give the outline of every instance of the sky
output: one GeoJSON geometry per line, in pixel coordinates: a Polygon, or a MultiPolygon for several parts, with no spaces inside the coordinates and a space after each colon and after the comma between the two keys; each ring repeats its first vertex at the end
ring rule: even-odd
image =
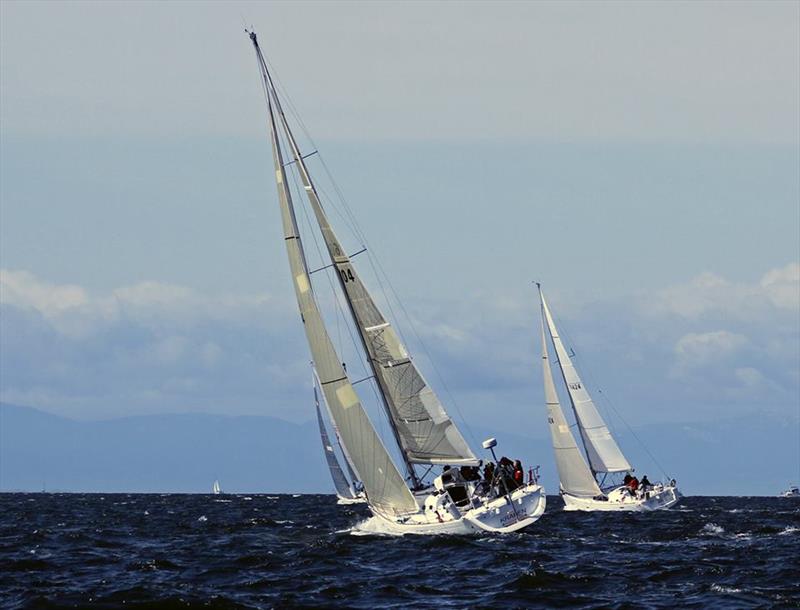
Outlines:
{"type": "MultiPolygon", "coordinates": [[[[104,419],[137,414],[192,412],[269,415],[300,423],[311,419],[309,356],[294,304],[280,228],[258,72],[244,25],[255,28],[268,58],[310,134],[303,150],[319,150],[407,313],[395,319],[426,374],[456,418],[476,427],[546,434],[538,354],[538,306],[531,281],[541,281],[590,388],[599,389],[631,425],[707,421],[761,413],[800,426],[800,3],[713,3],[147,3],[5,2],[0,10],[0,400],[80,419],[104,419]]],[[[361,242],[344,235],[355,252],[361,242]]],[[[311,171],[323,175],[316,156],[311,171]]]]}

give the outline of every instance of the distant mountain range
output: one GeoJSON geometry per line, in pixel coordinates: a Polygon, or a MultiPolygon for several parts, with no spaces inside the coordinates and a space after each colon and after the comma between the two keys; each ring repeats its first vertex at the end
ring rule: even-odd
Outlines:
{"type": "MultiPolygon", "coordinates": [[[[101,421],[76,421],[27,407],[0,404],[0,491],[141,492],[210,492],[213,481],[219,478],[224,491],[258,493],[324,493],[332,490],[314,421],[300,425],[269,417],[196,414],[139,416],[101,421]]],[[[796,421],[782,421],[766,415],[715,422],[646,426],[635,431],[688,495],[774,495],[800,479],[800,424],[796,421]]],[[[542,463],[542,479],[549,493],[556,493],[558,487],[548,438],[526,438],[520,435],[492,432],[477,437],[497,436],[501,453],[531,464],[542,463]]],[[[620,432],[620,444],[639,471],[654,480],[660,475],[637,440],[629,433],[620,432]]]]}

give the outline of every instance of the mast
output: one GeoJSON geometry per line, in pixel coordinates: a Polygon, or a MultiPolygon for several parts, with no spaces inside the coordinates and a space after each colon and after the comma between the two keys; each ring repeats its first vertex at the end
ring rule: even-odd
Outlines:
{"type": "MultiPolygon", "coordinates": [[[[548,354],[547,335],[544,307],[541,306],[541,333],[543,376],[545,400],[554,455],[562,491],[568,494],[585,497],[594,497],[602,493],[581,451],[578,447],[562,410],[554,382],[548,354]]],[[[541,296],[541,286],[537,284],[541,296]]]]}
{"type": "Polygon", "coordinates": [[[560,337],[543,294],[540,288],[540,299],[558,360],[559,366],[569,397],[572,408],[581,434],[581,438],[591,470],[592,474],[630,471],[632,467],[621,451],[580,378],[560,337]]]}
{"type": "Polygon", "coordinates": [[[275,173],[286,248],[296,297],[309,347],[320,381],[320,385],[333,419],[339,429],[343,444],[347,447],[355,468],[359,474],[370,506],[376,512],[389,515],[399,515],[418,512],[417,503],[372,425],[351,383],[329,336],[316,301],[300,237],[286,175],[271,98],[273,94],[267,69],[255,33],[248,32],[255,50],[267,101],[275,173]]]}
{"type": "MultiPolygon", "coordinates": [[[[548,329],[551,339],[554,343],[559,338],[553,327],[550,323],[550,318],[549,311],[545,302],[541,286],[537,283],[543,317],[548,323],[548,329]]],[[[585,435],[585,431],[581,425],[576,408],[574,399],[571,392],[567,392],[569,398],[572,411],[578,425],[580,439],[587,457],[589,457],[589,451],[585,435]]],[[[569,388],[569,383],[562,365],[560,352],[556,348],[557,356],[557,360],[562,379],[564,381],[565,387],[569,388]]],[[[592,477],[596,479],[597,472],[592,465],[591,460],[589,460],[589,467],[591,471],[592,477]]]]}
{"type": "Polygon", "coordinates": [[[477,460],[458,429],[410,357],[395,331],[375,303],[344,250],[328,220],[306,163],[280,104],[273,84],[270,88],[276,99],[276,107],[305,191],[325,242],[331,262],[337,273],[337,279],[355,324],[394,436],[414,487],[420,483],[414,469],[414,464],[477,464],[477,460]]]}
{"type": "MultiPolygon", "coordinates": [[[[347,303],[349,312],[359,330],[359,337],[373,376],[377,383],[382,405],[386,413],[395,440],[406,468],[408,476],[414,488],[419,487],[421,482],[416,473],[402,442],[400,434],[391,412],[387,398],[387,389],[376,368],[376,364],[372,356],[360,326],[357,315],[345,284],[346,273],[342,274],[333,253],[329,251],[331,261],[337,268],[337,280],[347,303]]],[[[276,109],[286,136],[295,162],[299,168],[304,187],[318,217],[317,209],[321,210],[318,195],[305,162],[293,133],[289,125],[270,75],[265,64],[264,69],[268,86],[275,100],[276,109]]],[[[342,247],[338,247],[338,254],[343,255],[342,247]]],[[[325,235],[327,244],[329,239],[325,235]]]]}

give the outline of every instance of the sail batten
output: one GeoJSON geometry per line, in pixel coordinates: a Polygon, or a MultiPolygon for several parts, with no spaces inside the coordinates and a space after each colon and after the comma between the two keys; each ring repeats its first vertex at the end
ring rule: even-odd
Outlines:
{"type": "Polygon", "coordinates": [[[555,348],[559,366],[568,392],[591,469],[595,472],[604,472],[608,473],[630,471],[632,467],[621,451],[594,403],[584,386],[559,336],[550,311],[542,293],[541,300],[543,313],[555,348]]]}
{"type": "Polygon", "coordinates": [[[326,329],[311,284],[286,176],[273,106],[280,107],[255,35],[251,34],[267,95],[268,116],[276,180],[286,248],[296,296],[307,339],[322,390],[332,417],[355,468],[359,474],[370,505],[378,512],[394,515],[417,512],[417,504],[371,423],[346,374],[326,329]]]}
{"type": "Polygon", "coordinates": [[[453,421],[410,357],[396,332],[375,303],[341,245],[327,218],[306,165],[283,114],[279,112],[302,183],[323,237],[332,263],[336,269],[339,282],[349,306],[389,416],[394,434],[409,469],[410,476],[416,478],[411,464],[478,464],[477,459],[453,421]]]}

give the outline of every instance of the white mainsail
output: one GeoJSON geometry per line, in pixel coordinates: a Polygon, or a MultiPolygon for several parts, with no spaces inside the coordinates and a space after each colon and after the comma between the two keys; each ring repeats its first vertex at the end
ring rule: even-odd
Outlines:
{"type": "Polygon", "coordinates": [[[544,312],[542,308],[542,357],[545,397],[548,414],[548,418],[557,469],[562,490],[567,493],[577,496],[588,497],[596,497],[602,493],[581,452],[570,429],[560,404],[553,379],[548,352],[544,312]]]}
{"type": "Polygon", "coordinates": [[[337,272],[338,278],[355,320],[377,382],[381,388],[399,445],[407,462],[426,464],[478,464],[477,459],[453,421],[410,357],[390,323],[386,320],[364,285],[329,223],[303,158],[293,137],[279,105],[278,110],[305,190],[323,236],[331,261],[337,272]]]}
{"type": "Polygon", "coordinates": [[[284,165],[273,107],[280,109],[280,104],[254,34],[252,38],[261,71],[266,93],[275,172],[286,247],[296,295],[309,346],[323,393],[342,440],[362,481],[370,505],[379,512],[394,515],[417,511],[417,505],[403,478],[383,445],[350,382],[326,330],[313,291],[298,229],[284,165]]]}
{"type": "Polygon", "coordinates": [[[221,488],[218,480],[213,481],[212,490],[213,495],[217,495],[221,494],[221,488]]]}
{"type": "Polygon", "coordinates": [[[596,407],[591,397],[586,390],[559,336],[545,299],[542,293],[541,298],[542,307],[554,345],[560,369],[566,385],[587,455],[593,472],[620,472],[633,470],[631,466],[621,451],[596,407]]]}

